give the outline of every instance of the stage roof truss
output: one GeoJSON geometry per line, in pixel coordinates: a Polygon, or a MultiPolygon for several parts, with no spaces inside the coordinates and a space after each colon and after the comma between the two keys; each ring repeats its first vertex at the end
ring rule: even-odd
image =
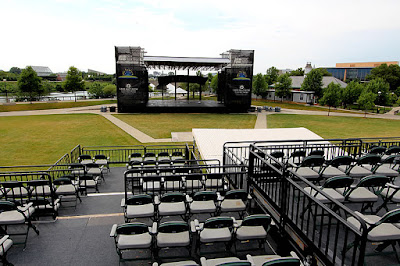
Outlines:
{"type": "Polygon", "coordinates": [[[191,71],[202,70],[218,70],[224,67],[230,63],[230,60],[227,58],[216,58],[194,57],[177,57],[155,56],[144,56],[144,62],[146,66],[150,68],[160,69],[193,70],[191,71]]]}

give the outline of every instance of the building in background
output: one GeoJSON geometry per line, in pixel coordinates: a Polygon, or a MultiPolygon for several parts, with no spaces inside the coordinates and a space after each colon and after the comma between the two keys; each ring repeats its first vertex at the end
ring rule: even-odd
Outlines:
{"type": "Polygon", "coordinates": [[[47,80],[50,80],[55,81],[57,77],[57,75],[53,73],[49,67],[45,66],[31,66],[33,70],[37,73],[37,76],[47,80]]]}
{"type": "Polygon", "coordinates": [[[326,70],[334,76],[334,77],[343,81],[356,80],[363,82],[367,81],[366,77],[370,74],[372,69],[379,66],[383,64],[387,64],[388,66],[394,64],[399,64],[399,61],[388,61],[386,62],[364,62],[342,63],[336,63],[336,67],[325,67],[326,70]]]}

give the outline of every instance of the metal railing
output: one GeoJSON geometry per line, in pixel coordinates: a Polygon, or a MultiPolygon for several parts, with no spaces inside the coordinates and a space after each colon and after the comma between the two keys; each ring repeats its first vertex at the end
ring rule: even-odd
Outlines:
{"type": "Polygon", "coordinates": [[[360,220],[352,211],[339,202],[333,199],[310,182],[293,172],[286,170],[283,164],[255,145],[251,145],[249,156],[249,176],[248,181],[249,189],[258,203],[268,211],[276,222],[283,236],[291,240],[292,244],[304,255],[310,255],[323,264],[328,265],[363,265],[364,260],[367,230],[364,221],[360,220]],[[300,183],[319,191],[325,198],[329,199],[329,204],[323,204],[313,196],[305,191],[300,183]],[[359,231],[347,221],[347,217],[354,217],[360,222],[361,227],[359,231]]]}

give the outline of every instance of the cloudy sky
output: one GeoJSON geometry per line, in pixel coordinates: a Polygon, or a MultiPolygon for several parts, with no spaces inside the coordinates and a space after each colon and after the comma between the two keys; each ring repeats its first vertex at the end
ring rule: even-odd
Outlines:
{"type": "Polygon", "coordinates": [[[265,73],[266,69],[272,66],[282,69],[304,67],[308,61],[317,66],[335,66],[336,62],[400,61],[400,0],[338,0],[332,1],[310,0],[239,1],[205,0],[200,1],[162,0],[35,0],[1,0],[0,22],[2,26],[0,42],[0,69],[9,70],[13,65],[24,69],[27,65],[48,66],[54,72],[66,71],[72,65],[86,72],[88,68],[109,73],[115,73],[114,46],[139,46],[144,47],[148,55],[218,57],[221,53],[230,49],[255,49],[255,73],[265,73]]]}

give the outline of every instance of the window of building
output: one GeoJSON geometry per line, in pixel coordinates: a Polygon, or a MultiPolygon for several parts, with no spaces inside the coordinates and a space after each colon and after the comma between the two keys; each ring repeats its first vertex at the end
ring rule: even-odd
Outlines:
{"type": "Polygon", "coordinates": [[[304,97],[302,93],[300,95],[300,100],[303,100],[304,97]]]}

